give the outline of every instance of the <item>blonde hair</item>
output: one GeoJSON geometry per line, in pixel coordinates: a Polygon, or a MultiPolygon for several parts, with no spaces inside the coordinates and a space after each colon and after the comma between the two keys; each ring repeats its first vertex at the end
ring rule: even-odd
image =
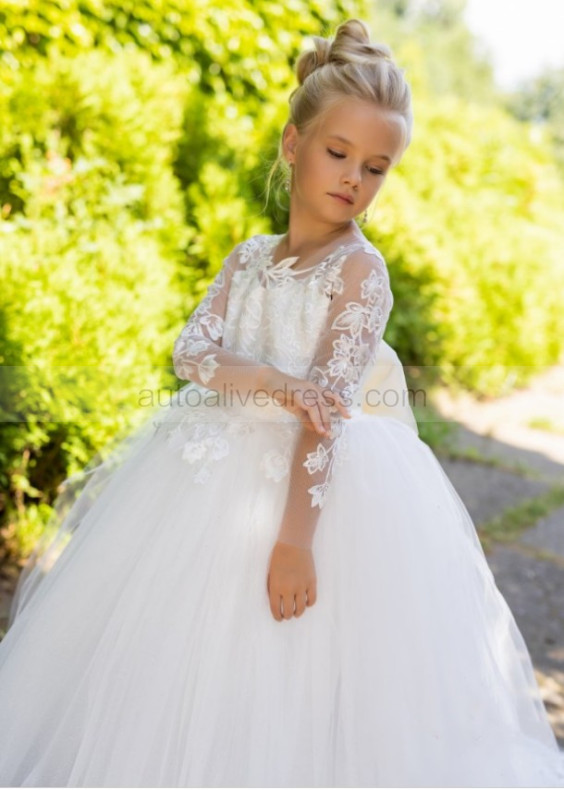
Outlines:
{"type": "Polygon", "coordinates": [[[289,177],[289,168],[283,156],[282,140],[285,129],[291,122],[302,133],[336,102],[345,98],[357,98],[372,102],[383,109],[394,111],[404,118],[406,131],[403,150],[407,148],[411,140],[413,121],[410,88],[404,77],[404,71],[393,61],[391,49],[383,43],[371,42],[369,31],[365,23],[357,19],[350,19],[338,26],[334,39],[313,36],[315,49],[301,53],[296,64],[296,72],[299,84],[289,96],[290,112],[280,139],[277,157],[270,169],[267,180],[267,201],[274,175],[280,170],[280,182],[289,177]]]}

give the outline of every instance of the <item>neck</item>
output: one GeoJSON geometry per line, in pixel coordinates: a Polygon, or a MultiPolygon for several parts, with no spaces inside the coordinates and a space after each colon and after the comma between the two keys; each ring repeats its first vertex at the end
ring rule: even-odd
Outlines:
{"type": "Polygon", "coordinates": [[[301,212],[290,210],[288,229],[280,244],[284,256],[304,256],[312,252],[334,245],[340,240],[357,238],[362,239],[363,235],[354,220],[338,224],[317,223],[308,218],[301,212]]]}

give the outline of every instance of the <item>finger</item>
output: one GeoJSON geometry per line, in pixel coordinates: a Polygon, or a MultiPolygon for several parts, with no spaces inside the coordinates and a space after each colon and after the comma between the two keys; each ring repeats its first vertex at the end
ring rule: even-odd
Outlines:
{"type": "Polygon", "coordinates": [[[282,620],[282,617],[280,609],[280,595],[269,595],[270,608],[271,612],[275,620],[280,621],[282,620]]]}
{"type": "Polygon", "coordinates": [[[316,429],[321,435],[327,435],[328,431],[325,423],[323,414],[319,402],[312,409],[313,413],[313,417],[316,429]]]}
{"type": "Polygon", "coordinates": [[[307,412],[304,412],[301,418],[302,423],[305,429],[311,431],[315,432],[315,427],[312,422],[307,412]]]}
{"type": "Polygon", "coordinates": [[[323,410],[323,414],[325,423],[327,427],[327,431],[330,433],[333,428],[333,421],[334,417],[333,416],[335,412],[335,407],[329,407],[325,406],[323,410]]]}
{"type": "Polygon", "coordinates": [[[307,597],[305,592],[295,595],[295,617],[300,617],[306,609],[307,605],[307,597]]]}
{"type": "Polygon", "coordinates": [[[351,417],[349,407],[346,402],[342,395],[338,392],[329,391],[325,391],[324,395],[326,399],[330,404],[334,408],[331,410],[338,410],[342,415],[346,417],[351,417]]]}
{"type": "Polygon", "coordinates": [[[319,407],[322,422],[325,431],[327,435],[330,435],[332,428],[332,421],[331,414],[332,406],[331,408],[324,404],[320,404],[319,407]]]}
{"type": "Polygon", "coordinates": [[[329,408],[325,407],[322,412],[323,425],[325,426],[325,435],[329,436],[333,435],[334,422],[338,419],[336,415],[338,413],[344,417],[349,418],[352,416],[348,411],[346,406],[342,404],[339,407],[335,406],[329,408]]]}
{"type": "Polygon", "coordinates": [[[287,594],[282,597],[282,603],[283,607],[282,616],[285,619],[291,619],[294,614],[294,596],[287,594]]]}
{"type": "Polygon", "coordinates": [[[322,391],[323,401],[326,405],[331,406],[336,405],[338,397],[338,393],[335,393],[331,390],[326,389],[322,391]]]}
{"type": "Polygon", "coordinates": [[[314,605],[317,599],[317,586],[315,582],[312,582],[309,586],[307,590],[307,606],[311,606],[314,605]]]}
{"type": "Polygon", "coordinates": [[[319,415],[316,406],[307,407],[307,411],[311,423],[315,432],[319,434],[323,434],[323,428],[319,420],[319,415]]]}
{"type": "Polygon", "coordinates": [[[350,418],[352,416],[351,414],[349,405],[341,398],[336,401],[334,406],[332,409],[333,413],[338,412],[346,418],[350,418]]]}

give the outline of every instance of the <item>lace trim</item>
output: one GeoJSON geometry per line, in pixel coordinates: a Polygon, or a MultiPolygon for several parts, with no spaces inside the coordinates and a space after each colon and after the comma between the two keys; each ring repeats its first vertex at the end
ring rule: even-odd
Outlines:
{"type": "Polygon", "coordinates": [[[279,286],[291,283],[297,283],[310,284],[319,282],[323,275],[322,286],[323,291],[330,299],[334,288],[341,289],[336,292],[342,293],[343,284],[340,275],[340,269],[348,254],[358,248],[376,255],[384,262],[382,254],[366,240],[356,240],[342,244],[317,263],[305,269],[293,270],[292,265],[298,257],[290,257],[273,264],[272,257],[274,248],[283,235],[279,235],[255,236],[243,243],[239,254],[240,260],[251,272],[257,276],[260,284],[266,288],[279,286]],[[299,276],[303,274],[308,276],[299,276]]]}

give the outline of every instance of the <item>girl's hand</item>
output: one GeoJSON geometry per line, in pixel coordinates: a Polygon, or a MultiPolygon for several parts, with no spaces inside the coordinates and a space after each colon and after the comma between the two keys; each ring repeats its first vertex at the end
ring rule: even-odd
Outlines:
{"type": "Polygon", "coordinates": [[[271,553],[267,578],[267,590],[270,602],[270,608],[273,616],[277,621],[301,616],[305,610],[306,606],[311,606],[315,603],[317,596],[316,588],[317,584],[316,573],[311,549],[303,548],[277,540],[271,553]]]}
{"type": "Polygon", "coordinates": [[[317,383],[302,379],[286,376],[283,386],[276,390],[274,398],[277,403],[300,419],[307,430],[315,431],[324,436],[330,435],[331,429],[331,413],[338,411],[346,418],[351,417],[346,404],[341,395],[330,390],[321,388],[317,383]]]}

